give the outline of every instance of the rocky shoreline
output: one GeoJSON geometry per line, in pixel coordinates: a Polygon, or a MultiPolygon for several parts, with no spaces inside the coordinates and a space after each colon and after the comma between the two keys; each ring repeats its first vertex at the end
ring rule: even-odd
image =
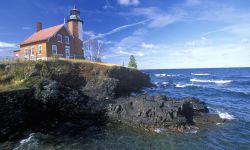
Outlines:
{"type": "MultiPolygon", "coordinates": [[[[72,63],[61,61],[57,62],[43,62],[35,63],[30,71],[25,82],[29,84],[29,81],[37,80],[25,88],[27,89],[0,92],[0,117],[1,121],[0,130],[0,142],[9,141],[22,137],[24,133],[28,131],[41,132],[51,132],[56,131],[68,133],[73,133],[84,129],[94,125],[104,125],[111,122],[126,124],[133,127],[137,127],[152,131],[164,130],[178,132],[189,132],[195,129],[201,128],[210,124],[223,122],[226,120],[220,119],[218,115],[210,114],[208,109],[205,103],[195,98],[190,97],[179,99],[163,96],[154,96],[139,94],[136,96],[130,96],[130,92],[138,92],[144,88],[152,87],[149,76],[139,71],[122,67],[109,67],[98,64],[86,63],[72,63]],[[65,124],[59,129],[57,128],[59,124],[65,124]]],[[[0,66],[0,71],[8,73],[14,66],[10,64],[0,66]]]]}

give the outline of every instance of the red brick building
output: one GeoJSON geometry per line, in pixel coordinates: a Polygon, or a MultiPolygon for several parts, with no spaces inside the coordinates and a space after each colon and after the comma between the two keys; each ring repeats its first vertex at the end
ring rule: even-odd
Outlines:
{"type": "Polygon", "coordinates": [[[75,8],[70,10],[70,15],[67,21],[67,24],[62,24],[51,27],[44,29],[43,30],[41,21],[36,24],[36,31],[30,36],[26,39],[20,43],[20,50],[15,50],[13,55],[15,58],[19,58],[33,60],[40,60],[38,59],[46,60],[51,57],[57,56],[55,57],[70,58],[84,58],[83,45],[83,22],[80,16],[80,11],[75,8]]]}

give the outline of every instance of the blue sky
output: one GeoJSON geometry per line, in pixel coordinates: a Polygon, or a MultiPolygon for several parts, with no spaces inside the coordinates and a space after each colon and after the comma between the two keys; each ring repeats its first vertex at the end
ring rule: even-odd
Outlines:
{"type": "Polygon", "coordinates": [[[128,63],[129,55],[134,54],[140,69],[175,68],[197,68],[220,67],[250,67],[250,0],[94,0],[59,0],[55,1],[47,0],[10,0],[6,1],[2,1],[0,7],[0,56],[6,56],[11,55],[11,51],[17,48],[16,45],[34,32],[34,26],[37,21],[42,21],[45,28],[63,23],[64,17],[68,16],[69,9],[76,5],[81,12],[81,15],[84,20],[84,30],[85,36],[98,37],[104,44],[102,61],[117,64],[128,63]]]}

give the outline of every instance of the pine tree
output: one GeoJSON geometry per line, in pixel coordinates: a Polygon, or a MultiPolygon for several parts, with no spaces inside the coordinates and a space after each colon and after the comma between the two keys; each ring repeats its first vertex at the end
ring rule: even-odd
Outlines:
{"type": "Polygon", "coordinates": [[[129,62],[128,67],[137,69],[137,66],[135,58],[132,54],[130,57],[130,61],[129,62]]]}

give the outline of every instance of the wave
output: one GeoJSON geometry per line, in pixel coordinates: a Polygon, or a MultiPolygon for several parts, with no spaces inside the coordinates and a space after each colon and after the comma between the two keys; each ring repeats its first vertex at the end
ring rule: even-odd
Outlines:
{"type": "Polygon", "coordinates": [[[175,77],[180,75],[170,74],[165,75],[168,77],[175,77]]]}
{"type": "Polygon", "coordinates": [[[165,77],[167,75],[165,74],[155,74],[156,77],[165,77]]]}
{"type": "Polygon", "coordinates": [[[167,74],[163,73],[165,74],[154,74],[155,77],[167,77],[165,76],[170,77],[175,77],[180,75],[171,74],[167,74]]]}
{"type": "Polygon", "coordinates": [[[209,76],[211,74],[207,73],[191,73],[191,75],[198,76],[209,76]]]}
{"type": "Polygon", "coordinates": [[[232,120],[235,119],[233,115],[230,115],[230,114],[226,112],[222,112],[217,110],[216,113],[218,113],[219,117],[222,119],[232,120]]]}
{"type": "Polygon", "coordinates": [[[197,85],[191,84],[178,84],[180,83],[176,84],[175,88],[176,87],[179,88],[183,88],[188,87],[195,86],[197,85]]]}
{"type": "Polygon", "coordinates": [[[231,80],[206,80],[194,79],[190,79],[191,82],[195,82],[206,83],[210,83],[223,84],[230,83],[233,81],[231,80]]]}
{"type": "Polygon", "coordinates": [[[169,82],[162,82],[163,85],[165,85],[169,84],[169,82]]]}
{"type": "Polygon", "coordinates": [[[38,139],[35,138],[35,134],[33,133],[31,133],[28,138],[24,139],[19,142],[21,144],[19,145],[15,148],[13,149],[15,150],[30,149],[37,149],[38,147],[38,139]]]}
{"type": "Polygon", "coordinates": [[[152,82],[156,85],[158,85],[160,83],[158,82],[152,82]]]}

